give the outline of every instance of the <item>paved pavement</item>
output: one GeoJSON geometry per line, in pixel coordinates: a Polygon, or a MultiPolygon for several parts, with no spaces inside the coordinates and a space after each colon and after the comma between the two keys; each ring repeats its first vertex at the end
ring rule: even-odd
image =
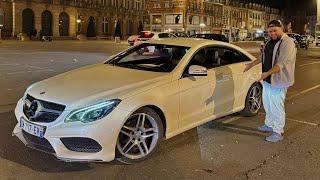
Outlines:
{"type": "MultiPolygon", "coordinates": [[[[296,83],[289,91],[287,95],[286,108],[287,116],[285,138],[282,142],[275,144],[268,143],[263,140],[267,134],[258,132],[255,128],[263,123],[264,115],[262,110],[257,117],[245,118],[236,114],[207,123],[161,143],[157,152],[149,159],[137,165],[121,165],[116,162],[106,163],[70,163],[58,162],[52,156],[35,151],[25,147],[18,139],[10,135],[16,122],[13,111],[16,102],[22,95],[28,85],[32,83],[72,69],[91,64],[101,62],[108,56],[128,47],[125,43],[117,44],[106,41],[57,41],[50,43],[28,42],[15,42],[11,41],[0,43],[0,179],[136,179],[298,179],[320,179],[320,59],[320,48],[314,46],[308,50],[299,50],[296,68],[296,83]]],[[[246,44],[238,44],[246,48],[257,51],[257,47],[246,44]]]]}

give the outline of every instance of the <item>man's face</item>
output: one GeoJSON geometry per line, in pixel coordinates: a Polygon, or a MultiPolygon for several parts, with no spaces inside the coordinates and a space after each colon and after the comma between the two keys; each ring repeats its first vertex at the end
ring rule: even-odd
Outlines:
{"type": "Polygon", "coordinates": [[[283,32],[282,28],[278,27],[269,27],[268,30],[268,34],[271,39],[276,40],[276,39],[281,37],[283,33],[283,32]]]}

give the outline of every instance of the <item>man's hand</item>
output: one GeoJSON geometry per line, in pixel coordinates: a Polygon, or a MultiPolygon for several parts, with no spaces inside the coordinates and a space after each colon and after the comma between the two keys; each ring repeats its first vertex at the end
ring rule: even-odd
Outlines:
{"type": "Polygon", "coordinates": [[[265,72],[263,73],[262,73],[260,78],[259,81],[263,81],[265,79],[269,76],[269,73],[265,72]]]}
{"type": "Polygon", "coordinates": [[[254,66],[253,63],[252,63],[245,64],[246,68],[245,66],[244,72],[248,71],[249,70],[254,66]]]}

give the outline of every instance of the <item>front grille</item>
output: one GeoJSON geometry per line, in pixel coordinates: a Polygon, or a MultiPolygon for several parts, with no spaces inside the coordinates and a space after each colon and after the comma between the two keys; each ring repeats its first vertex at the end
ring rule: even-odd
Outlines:
{"type": "Polygon", "coordinates": [[[55,121],[61,114],[64,111],[65,107],[64,105],[54,103],[41,100],[37,99],[33,97],[28,94],[26,97],[25,102],[28,101],[31,103],[35,101],[38,101],[41,105],[43,109],[36,113],[38,114],[33,114],[36,112],[31,112],[30,113],[29,108],[26,103],[24,103],[23,110],[24,113],[29,120],[35,122],[42,122],[47,123],[55,121]]]}
{"type": "Polygon", "coordinates": [[[24,131],[22,131],[23,136],[26,140],[29,146],[30,146],[38,150],[46,152],[51,154],[55,154],[55,152],[53,148],[47,139],[38,137],[30,134],[24,131]]]}
{"type": "Polygon", "coordinates": [[[66,148],[72,151],[79,152],[83,152],[94,153],[98,152],[102,150],[102,148],[100,144],[94,140],[89,138],[75,137],[71,137],[69,138],[60,138],[60,139],[65,146],[66,146],[66,148]]]}

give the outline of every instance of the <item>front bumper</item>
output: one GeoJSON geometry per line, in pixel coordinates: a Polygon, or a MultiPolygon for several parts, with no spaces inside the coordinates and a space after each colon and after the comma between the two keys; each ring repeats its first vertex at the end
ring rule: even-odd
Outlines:
{"type": "Polygon", "coordinates": [[[116,142],[121,128],[127,118],[130,114],[130,112],[116,108],[106,118],[91,123],[85,124],[80,122],[72,123],[64,123],[65,118],[69,112],[63,112],[57,120],[51,123],[33,123],[39,125],[46,126],[46,131],[43,138],[38,138],[29,134],[26,135],[20,127],[19,122],[21,117],[26,118],[23,112],[22,100],[19,101],[15,110],[15,115],[18,121],[18,122],[14,129],[12,134],[20,139],[28,147],[48,153],[56,156],[58,160],[69,162],[108,161],[112,161],[115,157],[115,152],[116,142]],[[89,138],[99,143],[102,147],[99,152],[78,152],[69,150],[61,140],[61,138],[89,138]],[[33,141],[29,139],[33,139],[33,141]]]}

